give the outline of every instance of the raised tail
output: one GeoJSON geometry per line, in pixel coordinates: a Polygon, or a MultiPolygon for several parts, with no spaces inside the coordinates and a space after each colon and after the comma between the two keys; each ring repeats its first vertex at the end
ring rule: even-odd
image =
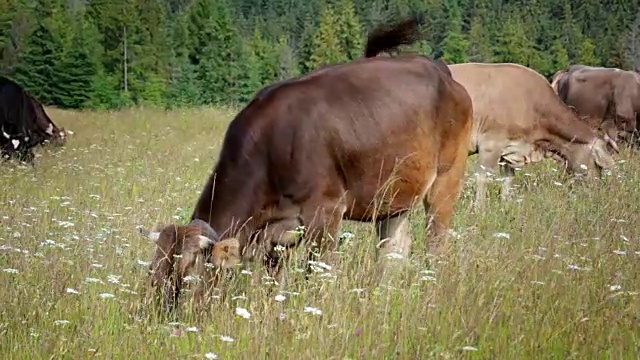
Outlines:
{"type": "Polygon", "coordinates": [[[393,24],[386,24],[378,26],[369,33],[366,44],[364,57],[368,58],[377,56],[380,52],[388,52],[395,49],[401,45],[411,45],[422,38],[419,29],[421,19],[417,16],[413,16],[409,18],[393,24]]]}

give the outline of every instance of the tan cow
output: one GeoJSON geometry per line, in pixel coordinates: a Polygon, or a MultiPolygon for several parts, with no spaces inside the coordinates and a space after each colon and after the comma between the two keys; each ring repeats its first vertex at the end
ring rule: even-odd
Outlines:
{"type": "Polygon", "coordinates": [[[554,90],[565,103],[575,109],[579,116],[592,126],[601,129],[616,141],[619,137],[627,138],[636,131],[640,121],[640,75],[635,71],[628,71],[615,68],[596,67],[581,65],[573,65],[567,69],[560,70],[553,75],[552,86],[554,90]]]}
{"type": "Polygon", "coordinates": [[[416,203],[423,203],[427,216],[427,243],[434,252],[441,250],[462,186],[467,159],[467,146],[473,121],[471,99],[462,85],[454,81],[446,64],[417,55],[390,57],[375,57],[379,53],[408,42],[417,30],[417,21],[411,20],[370,33],[363,59],[324,67],[304,75],[271,85],[258,92],[254,98],[229,124],[218,160],[195,206],[189,227],[170,225],[162,231],[147,233],[158,245],[152,266],[156,284],[168,291],[165,304],[171,308],[180,289],[180,283],[170,279],[188,274],[199,258],[223,269],[242,261],[260,260],[279,282],[282,278],[282,260],[301,243],[295,228],[304,227],[302,241],[310,250],[315,248],[325,255],[336,247],[339,227],[342,219],[375,222],[384,255],[395,253],[405,259],[409,254],[411,236],[407,216],[416,203]],[[173,255],[182,255],[177,262],[173,255]]]}
{"type": "Polygon", "coordinates": [[[566,106],[553,91],[549,83],[542,75],[531,69],[522,65],[507,63],[466,63],[449,65],[455,80],[464,86],[472,99],[474,111],[474,122],[469,149],[469,155],[478,153],[478,180],[475,203],[479,208],[484,206],[488,172],[495,170],[501,160],[506,164],[500,166],[502,174],[506,176],[503,183],[502,194],[503,199],[508,198],[514,169],[550,157],[565,159],[571,172],[581,172],[581,165],[591,169],[610,168],[613,164],[613,160],[607,150],[607,142],[617,150],[615,142],[599,136],[596,131],[580,120],[575,113],[566,106]]]}

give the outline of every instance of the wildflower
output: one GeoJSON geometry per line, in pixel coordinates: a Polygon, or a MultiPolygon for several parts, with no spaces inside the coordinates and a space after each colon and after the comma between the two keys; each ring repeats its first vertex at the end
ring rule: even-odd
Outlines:
{"type": "Polygon", "coordinates": [[[274,298],[276,301],[281,302],[285,300],[286,298],[286,297],[280,294],[279,294],[274,297],[274,298]]]}
{"type": "Polygon", "coordinates": [[[428,275],[425,275],[420,278],[421,281],[428,281],[435,282],[436,280],[436,278],[428,275]]]}
{"type": "Polygon", "coordinates": [[[343,232],[339,237],[340,240],[348,240],[352,239],[355,235],[353,233],[347,232],[343,232]]]}
{"type": "Polygon", "coordinates": [[[313,314],[316,315],[322,315],[322,311],[319,309],[311,307],[305,306],[304,308],[304,312],[308,312],[313,314]]]}
{"type": "Polygon", "coordinates": [[[100,297],[104,299],[111,298],[115,298],[115,295],[108,293],[103,293],[99,294],[100,297]]]}
{"type": "Polygon", "coordinates": [[[313,267],[314,271],[324,271],[321,269],[331,270],[332,268],[331,266],[326,264],[326,263],[314,261],[311,260],[307,262],[313,267]]]}
{"type": "Polygon", "coordinates": [[[198,327],[192,326],[194,327],[189,327],[185,328],[185,331],[192,332],[196,332],[200,331],[196,328],[198,327]]]}
{"type": "Polygon", "coordinates": [[[246,319],[248,319],[252,316],[251,315],[247,309],[241,307],[237,307],[235,311],[236,315],[238,315],[246,319]]]}
{"type": "Polygon", "coordinates": [[[103,281],[99,279],[90,277],[86,277],[88,278],[85,278],[85,282],[92,283],[103,283],[103,281]]]}
{"type": "Polygon", "coordinates": [[[76,294],[80,294],[80,292],[72,288],[66,288],[66,293],[76,294]]]}
{"type": "Polygon", "coordinates": [[[390,252],[392,253],[388,253],[386,256],[387,259],[402,259],[404,258],[401,254],[394,252],[390,252]]]}
{"type": "Polygon", "coordinates": [[[229,336],[223,335],[221,335],[220,338],[222,341],[229,342],[233,342],[234,340],[235,339],[229,336]]]}
{"type": "Polygon", "coordinates": [[[55,320],[54,323],[54,325],[61,325],[67,324],[71,323],[67,320],[55,320]]]}
{"type": "Polygon", "coordinates": [[[19,272],[17,269],[11,268],[7,268],[3,269],[3,272],[9,273],[16,274],[19,272]]]}
{"type": "Polygon", "coordinates": [[[145,267],[150,265],[152,263],[150,262],[139,260],[137,260],[137,264],[142,266],[146,266],[145,267]]]}
{"type": "Polygon", "coordinates": [[[462,349],[462,350],[467,351],[477,351],[478,349],[472,346],[464,346],[462,349]]]}
{"type": "Polygon", "coordinates": [[[615,250],[612,252],[618,255],[626,255],[626,251],[620,250],[615,250]]]}
{"type": "Polygon", "coordinates": [[[620,285],[612,285],[609,287],[610,291],[617,291],[622,289],[622,286],[620,285]]]}
{"type": "Polygon", "coordinates": [[[495,232],[494,237],[499,238],[503,238],[510,239],[510,234],[502,232],[498,232],[500,233],[496,233],[495,232]]]}
{"type": "Polygon", "coordinates": [[[210,359],[217,359],[218,357],[218,355],[212,352],[209,352],[205,354],[205,358],[210,359]]]}

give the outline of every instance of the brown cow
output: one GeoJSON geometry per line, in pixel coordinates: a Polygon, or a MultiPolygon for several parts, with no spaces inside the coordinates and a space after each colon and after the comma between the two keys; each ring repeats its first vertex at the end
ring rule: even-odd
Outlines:
{"type": "MultiPolygon", "coordinates": [[[[210,232],[207,242],[197,231],[186,237],[184,227],[172,225],[161,233],[148,233],[160,245],[157,251],[171,254],[168,248],[180,247],[181,251],[180,274],[187,273],[199,250],[209,257],[213,253],[226,253],[227,266],[215,259],[207,260],[222,268],[259,258],[278,282],[283,279],[281,260],[303,240],[311,248],[319,248],[324,255],[335,248],[341,219],[375,222],[384,253],[395,252],[404,257],[408,256],[411,240],[407,214],[417,201],[422,201],[431,224],[427,236],[433,250],[442,250],[451,218],[461,190],[467,159],[467,147],[472,124],[471,99],[463,87],[454,81],[446,65],[419,55],[395,57],[375,57],[378,53],[388,50],[415,37],[417,23],[412,19],[369,34],[365,59],[321,68],[307,74],[264,88],[229,124],[218,161],[203,190],[193,212],[192,220],[203,220],[208,224],[199,227],[210,232]],[[303,229],[303,237],[297,236],[296,228],[303,229]],[[218,251],[221,245],[234,251],[218,251]]],[[[171,272],[173,257],[159,255],[152,265],[161,280],[177,275],[171,272]]],[[[175,297],[180,288],[162,280],[175,290],[167,295],[175,297]]],[[[170,306],[176,301],[166,298],[170,306]]]]}
{"type": "Polygon", "coordinates": [[[547,157],[561,158],[567,161],[570,172],[579,172],[582,165],[599,170],[613,166],[613,160],[607,151],[607,142],[617,150],[616,144],[610,139],[600,137],[595,130],[579,120],[576,114],[567,107],[552,90],[548,82],[542,75],[531,69],[518,64],[502,63],[491,64],[481,63],[450,64],[449,67],[455,80],[462,84],[472,98],[474,111],[474,122],[468,155],[479,154],[478,165],[478,183],[476,193],[476,206],[483,207],[485,200],[485,189],[488,172],[493,171],[502,159],[506,164],[500,166],[502,174],[507,176],[503,181],[502,194],[503,200],[509,197],[509,191],[515,167],[520,167],[528,163],[538,162],[547,157]]]}
{"type": "Polygon", "coordinates": [[[551,84],[554,90],[563,101],[574,109],[590,125],[600,129],[616,141],[619,137],[626,138],[635,132],[640,121],[640,74],[634,71],[627,71],[616,68],[593,67],[579,64],[559,71],[554,74],[551,84]]]}

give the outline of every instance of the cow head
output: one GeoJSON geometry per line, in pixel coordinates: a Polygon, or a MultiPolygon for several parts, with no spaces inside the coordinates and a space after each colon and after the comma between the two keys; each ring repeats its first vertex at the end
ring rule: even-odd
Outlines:
{"type": "MultiPolygon", "coordinates": [[[[201,276],[204,270],[204,262],[210,262],[218,268],[228,268],[240,263],[239,244],[236,238],[230,238],[221,240],[217,234],[206,222],[199,220],[194,220],[190,224],[182,226],[171,224],[152,232],[141,230],[142,234],[155,242],[157,247],[150,266],[151,284],[160,292],[167,310],[172,310],[176,303],[185,277],[192,275],[201,276]]],[[[202,286],[198,283],[195,287],[202,286]]]]}
{"type": "Polygon", "coordinates": [[[604,170],[612,167],[615,163],[610,150],[617,153],[619,149],[615,141],[606,134],[602,137],[597,135],[589,144],[574,144],[567,159],[568,170],[573,173],[582,173],[586,171],[595,170],[599,175],[604,170]]]}
{"type": "Polygon", "coordinates": [[[50,140],[50,144],[54,145],[55,146],[63,146],[66,144],[66,140],[68,135],[68,133],[63,126],[62,128],[58,129],[55,129],[53,134],[50,140]]]}
{"type": "Polygon", "coordinates": [[[63,146],[66,144],[66,140],[70,132],[65,129],[64,127],[60,128],[56,127],[50,120],[48,124],[44,130],[45,135],[44,142],[53,146],[63,146]]]}

